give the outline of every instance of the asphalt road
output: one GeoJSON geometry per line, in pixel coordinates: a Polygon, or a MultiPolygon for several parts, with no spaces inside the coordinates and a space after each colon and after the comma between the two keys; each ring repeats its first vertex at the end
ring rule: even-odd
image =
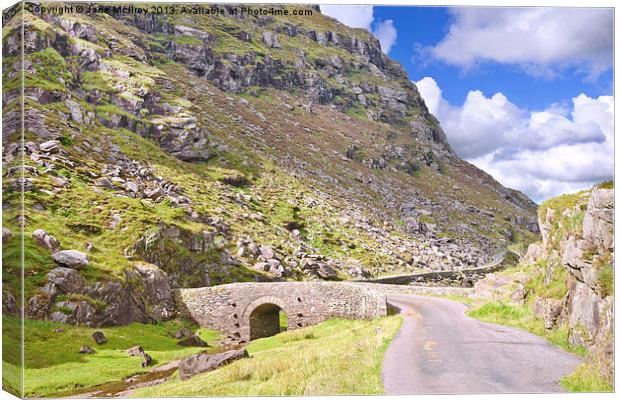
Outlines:
{"type": "Polygon", "coordinates": [[[401,309],[404,320],[403,326],[387,350],[382,371],[386,394],[430,394],[547,393],[565,391],[558,385],[559,379],[572,372],[580,363],[580,358],[555,347],[539,337],[521,330],[481,322],[465,315],[466,306],[460,303],[438,298],[409,295],[389,295],[387,301],[401,309]]]}

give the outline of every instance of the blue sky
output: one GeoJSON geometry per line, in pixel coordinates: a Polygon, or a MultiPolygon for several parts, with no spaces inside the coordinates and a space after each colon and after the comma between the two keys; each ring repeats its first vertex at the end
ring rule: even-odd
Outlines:
{"type": "Polygon", "coordinates": [[[404,7],[374,6],[374,18],[379,21],[392,20],[399,35],[388,55],[402,63],[412,80],[416,81],[426,76],[432,76],[440,87],[444,88],[444,98],[451,103],[463,103],[470,89],[477,88],[487,95],[502,91],[514,104],[533,109],[539,109],[558,102],[569,102],[576,92],[582,91],[591,96],[612,95],[612,71],[608,70],[597,79],[587,79],[572,69],[552,79],[540,76],[536,78],[523,72],[519,67],[510,65],[486,64],[473,71],[464,72],[461,68],[443,63],[429,63],[416,53],[416,45],[429,46],[437,44],[445,36],[451,21],[454,20],[446,8],[430,7],[404,7]]]}
{"type": "Polygon", "coordinates": [[[463,8],[364,6],[332,6],[321,6],[322,11],[349,26],[367,28],[381,41],[384,52],[401,63],[417,86],[429,109],[440,121],[451,144],[459,155],[490,173],[503,184],[523,191],[536,201],[589,187],[599,181],[613,178],[613,11],[609,9],[533,8],[463,8]]]}

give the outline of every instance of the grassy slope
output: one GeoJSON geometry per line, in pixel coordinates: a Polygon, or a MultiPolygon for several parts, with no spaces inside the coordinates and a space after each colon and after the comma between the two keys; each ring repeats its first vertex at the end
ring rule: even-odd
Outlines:
{"type": "Polygon", "coordinates": [[[186,381],[181,381],[176,373],[170,381],[158,386],[136,390],[132,395],[136,397],[167,396],[236,396],[259,395],[326,395],[349,394],[379,394],[383,392],[381,377],[381,365],[384,353],[389,343],[398,330],[402,321],[397,315],[372,321],[348,320],[331,320],[316,326],[282,333],[273,337],[256,340],[248,348],[251,358],[241,360],[214,371],[196,376],[186,381]]]}
{"type": "MultiPolygon", "coordinates": [[[[160,365],[171,360],[202,351],[203,348],[182,347],[177,345],[171,334],[185,324],[173,321],[155,325],[132,324],[127,326],[100,329],[106,336],[109,342],[97,346],[91,336],[96,329],[70,326],[44,321],[26,320],[25,363],[25,396],[49,396],[83,387],[87,387],[122,378],[145,371],[141,366],[141,358],[126,356],[125,349],[140,344],[153,359],[155,365],[160,365]],[[96,350],[96,354],[90,355],[78,354],[81,345],[88,345],[96,350]],[[57,328],[62,328],[65,332],[57,333],[53,331],[57,328]]],[[[3,349],[3,369],[8,378],[19,373],[18,363],[20,355],[18,340],[19,320],[12,317],[3,317],[4,334],[3,349]]],[[[212,344],[219,336],[218,332],[201,329],[199,333],[204,340],[212,344]]]]}

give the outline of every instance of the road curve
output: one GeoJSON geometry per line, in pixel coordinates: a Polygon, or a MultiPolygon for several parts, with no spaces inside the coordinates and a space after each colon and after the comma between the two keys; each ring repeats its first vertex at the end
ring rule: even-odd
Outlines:
{"type": "Polygon", "coordinates": [[[382,373],[386,394],[475,394],[498,393],[547,393],[564,391],[558,384],[561,377],[571,373],[580,363],[580,358],[555,347],[539,337],[521,330],[478,321],[465,315],[466,305],[445,299],[410,295],[388,295],[389,303],[399,307],[404,318],[403,326],[390,345],[385,356],[382,373]]]}

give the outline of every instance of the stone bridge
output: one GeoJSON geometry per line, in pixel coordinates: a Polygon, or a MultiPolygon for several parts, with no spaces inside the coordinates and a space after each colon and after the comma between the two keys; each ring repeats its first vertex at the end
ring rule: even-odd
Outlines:
{"type": "Polygon", "coordinates": [[[176,291],[177,305],[181,315],[191,318],[203,327],[219,330],[226,333],[228,341],[235,343],[243,343],[261,337],[271,336],[281,331],[280,321],[282,313],[286,314],[287,329],[291,330],[319,323],[333,317],[369,319],[387,315],[387,304],[385,294],[367,287],[345,282],[279,282],[275,283],[235,283],[211,287],[180,289],[176,291]]]}

